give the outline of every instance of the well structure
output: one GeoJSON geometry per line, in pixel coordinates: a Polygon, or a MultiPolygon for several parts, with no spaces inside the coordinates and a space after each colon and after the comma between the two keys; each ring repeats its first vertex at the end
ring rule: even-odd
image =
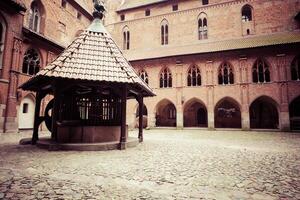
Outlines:
{"type": "Polygon", "coordinates": [[[130,64],[124,57],[122,53],[112,38],[103,25],[102,20],[105,9],[101,3],[95,3],[94,19],[91,25],[84,31],[51,63],[43,69],[35,76],[19,87],[24,90],[28,90],[36,92],[36,101],[34,127],[32,138],[32,144],[38,144],[52,149],[101,150],[101,145],[105,145],[103,149],[115,149],[113,148],[125,149],[128,142],[128,130],[126,124],[126,103],[128,99],[135,98],[139,103],[139,134],[138,138],[139,142],[143,142],[143,98],[155,95],[152,90],[138,75],[130,64]],[[51,133],[51,140],[39,140],[39,126],[43,120],[51,133]],[[50,93],[54,97],[48,104],[44,112],[44,116],[41,116],[41,100],[50,93]]]}

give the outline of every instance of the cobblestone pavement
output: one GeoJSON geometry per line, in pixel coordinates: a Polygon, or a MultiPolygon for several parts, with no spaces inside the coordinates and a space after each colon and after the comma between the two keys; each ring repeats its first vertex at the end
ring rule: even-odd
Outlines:
{"type": "MultiPolygon", "coordinates": [[[[50,152],[46,150],[42,150],[30,145],[22,146],[18,145],[19,138],[28,137],[30,133],[14,134],[0,134],[0,199],[116,199],[250,199],[300,199],[300,133],[287,133],[245,132],[239,131],[169,130],[145,130],[144,137],[145,141],[137,147],[123,151],[95,152],[50,152]]],[[[136,131],[130,134],[136,135],[136,131]]]]}

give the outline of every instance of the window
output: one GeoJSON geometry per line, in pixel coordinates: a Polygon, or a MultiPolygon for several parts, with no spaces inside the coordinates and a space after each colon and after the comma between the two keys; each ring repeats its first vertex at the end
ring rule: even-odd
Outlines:
{"type": "Polygon", "coordinates": [[[30,29],[36,32],[39,32],[40,26],[40,20],[41,18],[37,3],[34,1],[31,5],[31,7],[29,15],[29,29],[30,29]]]}
{"type": "Polygon", "coordinates": [[[24,56],[22,70],[22,72],[26,74],[33,75],[39,72],[40,68],[40,58],[38,52],[34,49],[31,49],[27,50],[24,56]]]}
{"type": "Polygon", "coordinates": [[[172,5],[172,11],[177,11],[178,9],[178,4],[174,4],[176,5],[172,5]]]}
{"type": "Polygon", "coordinates": [[[61,6],[64,8],[66,8],[67,3],[66,0],[62,0],[61,2],[61,6]]]}
{"type": "Polygon", "coordinates": [[[198,39],[200,40],[209,38],[208,37],[208,30],[207,15],[205,13],[201,13],[198,18],[198,39]]]}
{"type": "Polygon", "coordinates": [[[129,28],[126,26],[123,30],[123,50],[129,50],[130,48],[130,35],[129,28]]]}
{"type": "Polygon", "coordinates": [[[160,88],[167,88],[172,87],[172,75],[169,69],[170,68],[164,68],[161,73],[160,76],[160,88]]]}
{"type": "Polygon", "coordinates": [[[208,0],[202,0],[202,5],[206,5],[210,2],[208,0]]]}
{"type": "Polygon", "coordinates": [[[252,70],[252,77],[253,83],[259,83],[270,82],[270,69],[268,64],[262,59],[258,59],[255,63],[252,70]]]}
{"type": "Polygon", "coordinates": [[[298,56],[292,61],[291,68],[291,79],[294,80],[300,80],[300,56],[298,56]]]}
{"type": "Polygon", "coordinates": [[[225,85],[230,84],[234,84],[234,75],[232,66],[229,63],[225,62],[222,64],[221,65],[219,69],[218,78],[218,82],[221,86],[221,84],[225,85]]]}
{"type": "Polygon", "coordinates": [[[169,107],[169,111],[168,116],[169,119],[176,119],[176,109],[172,107],[169,107]]]}
{"type": "Polygon", "coordinates": [[[168,43],[168,34],[169,30],[168,26],[168,22],[167,20],[163,20],[161,24],[161,45],[167,45],[168,43]]]}
{"type": "Polygon", "coordinates": [[[81,20],[82,16],[82,14],[78,12],[77,13],[77,19],[81,20]]]}
{"type": "Polygon", "coordinates": [[[123,21],[125,20],[125,15],[123,14],[121,15],[120,16],[120,20],[123,21]]]}
{"type": "Polygon", "coordinates": [[[24,103],[23,106],[23,113],[28,113],[28,103],[24,103]]]}
{"type": "Polygon", "coordinates": [[[146,9],[145,12],[145,16],[150,16],[150,9],[146,9]]]}
{"type": "Polygon", "coordinates": [[[139,75],[141,78],[142,79],[148,84],[149,82],[148,78],[148,74],[143,70],[142,69],[139,73],[139,75]]]}
{"type": "Polygon", "coordinates": [[[201,84],[201,76],[199,68],[195,66],[193,66],[189,69],[187,79],[187,85],[190,86],[200,86],[201,84]]]}
{"type": "Polygon", "coordinates": [[[3,54],[4,48],[5,38],[6,28],[5,24],[4,19],[1,18],[1,15],[0,18],[0,70],[2,67],[3,54]]]}
{"type": "Polygon", "coordinates": [[[244,7],[243,5],[242,12],[242,21],[245,22],[252,21],[252,10],[251,6],[247,5],[245,5],[244,7]]]}

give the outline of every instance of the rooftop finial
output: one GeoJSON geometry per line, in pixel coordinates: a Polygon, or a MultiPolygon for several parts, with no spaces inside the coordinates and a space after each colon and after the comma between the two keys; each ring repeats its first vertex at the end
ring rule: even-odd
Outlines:
{"type": "Polygon", "coordinates": [[[98,18],[102,20],[104,15],[105,9],[103,0],[94,0],[94,5],[95,11],[93,12],[93,16],[94,18],[98,18]]]}

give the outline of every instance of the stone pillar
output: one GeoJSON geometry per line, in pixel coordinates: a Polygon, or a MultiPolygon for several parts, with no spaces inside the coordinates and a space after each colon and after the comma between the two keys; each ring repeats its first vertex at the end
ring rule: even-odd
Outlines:
{"type": "Polygon", "coordinates": [[[152,128],[156,127],[156,122],[155,113],[148,113],[148,127],[152,128]]]}
{"type": "Polygon", "coordinates": [[[279,123],[281,124],[279,124],[281,132],[282,131],[290,131],[290,123],[289,112],[287,111],[281,111],[279,114],[279,118],[280,122],[279,123]]]}
{"type": "Polygon", "coordinates": [[[177,129],[182,129],[183,127],[183,108],[181,104],[179,105],[177,105],[176,112],[177,110],[176,117],[176,125],[177,129]]]}
{"type": "Polygon", "coordinates": [[[207,107],[208,123],[208,129],[213,130],[215,128],[214,119],[214,96],[213,92],[214,92],[213,86],[209,86],[207,92],[207,107]]]}
{"type": "Polygon", "coordinates": [[[239,60],[240,72],[240,84],[241,84],[240,88],[240,92],[241,106],[242,106],[241,111],[241,120],[242,130],[249,130],[250,128],[250,123],[249,104],[249,94],[248,75],[247,77],[248,72],[247,59],[245,56],[241,56],[239,60]]]}

